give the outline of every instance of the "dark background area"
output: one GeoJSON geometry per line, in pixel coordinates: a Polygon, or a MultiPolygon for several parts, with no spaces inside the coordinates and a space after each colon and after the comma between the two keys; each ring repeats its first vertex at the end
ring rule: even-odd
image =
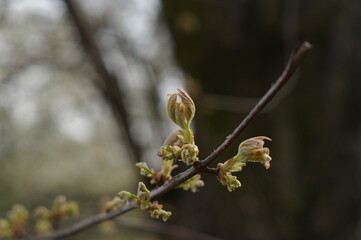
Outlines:
{"type": "MultiPolygon", "coordinates": [[[[45,8],[34,8],[30,2],[18,9],[32,9],[22,14],[13,6],[25,1],[1,1],[0,50],[4,57],[0,62],[0,134],[0,216],[4,216],[13,203],[21,203],[30,209],[42,204],[49,205],[55,195],[64,194],[80,203],[81,218],[95,214],[101,197],[114,195],[121,190],[136,191],[137,182],[141,179],[133,163],[141,159],[156,168],[160,166],[155,153],[172,127],[165,115],[164,101],[168,92],[175,92],[176,87],[184,87],[194,100],[197,110],[193,126],[201,159],[207,156],[228,136],[281,73],[294,46],[303,39],[309,41],[314,48],[296,74],[265,110],[246,130],[240,138],[218,161],[224,161],[235,155],[239,143],[245,139],[256,136],[268,136],[273,140],[265,145],[270,148],[272,157],[271,168],[266,171],[260,164],[248,164],[237,176],[243,186],[231,193],[212,176],[204,175],[205,187],[195,194],[178,190],[172,191],[160,200],[164,208],[174,212],[168,223],[195,230],[223,239],[261,240],[288,239],[361,239],[361,69],[361,1],[289,0],[279,1],[221,0],[126,1],[105,1],[101,5],[95,1],[44,1],[40,6],[52,3],[45,8]],[[31,104],[37,107],[35,121],[30,113],[31,104]],[[50,9],[56,9],[57,17],[48,17],[50,9]]],[[[172,236],[140,230],[131,230],[119,224],[120,230],[102,234],[95,228],[68,239],[153,239],[178,239],[172,236]]],[[[147,215],[137,210],[120,218],[126,227],[127,218],[149,219],[147,215]]]]}
{"type": "Polygon", "coordinates": [[[190,212],[182,211],[181,221],[190,226],[202,222],[199,228],[229,239],[359,239],[360,199],[361,180],[360,175],[360,98],[361,94],[360,69],[361,3],[357,1],[211,1],[163,1],[164,7],[163,15],[171,31],[175,45],[176,58],[184,71],[189,74],[198,88],[194,90],[196,102],[201,101],[198,108],[196,132],[203,154],[211,152],[244,116],[242,98],[256,98],[262,95],[280,73],[293,45],[300,40],[308,40],[314,45],[314,49],[299,72],[292,80],[269,111],[259,117],[247,130],[243,137],[258,135],[270,136],[273,140],[271,144],[272,168],[266,172],[259,166],[250,166],[241,173],[242,189],[231,194],[216,186],[191,198],[185,195],[177,196],[178,209],[186,202],[190,212]],[[215,108],[207,105],[207,94],[215,94],[223,96],[240,97],[239,109],[233,99],[224,102],[233,112],[215,108]],[[187,218],[195,209],[201,209],[202,216],[187,218]],[[213,221],[202,221],[204,214],[213,221]]]}

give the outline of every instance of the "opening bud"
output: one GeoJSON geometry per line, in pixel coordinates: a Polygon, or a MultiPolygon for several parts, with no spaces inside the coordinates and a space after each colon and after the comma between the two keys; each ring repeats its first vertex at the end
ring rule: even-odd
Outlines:
{"type": "Polygon", "coordinates": [[[173,214],[169,211],[167,211],[163,210],[163,205],[158,203],[159,202],[155,201],[153,202],[152,202],[148,209],[148,210],[150,213],[152,218],[157,218],[155,219],[161,218],[164,222],[168,220],[168,218],[173,214]]]}
{"type": "Polygon", "coordinates": [[[238,153],[234,158],[238,160],[237,161],[245,163],[246,162],[258,162],[264,165],[264,166],[267,170],[270,166],[270,162],[272,159],[269,155],[270,152],[268,148],[264,147],[264,140],[268,140],[271,141],[271,139],[267,137],[263,136],[257,136],[259,137],[254,137],[246,140],[242,142],[239,146],[238,153]]]}
{"type": "Polygon", "coordinates": [[[139,182],[138,187],[137,196],[138,200],[138,204],[142,210],[148,209],[150,204],[150,192],[147,188],[143,182],[139,182]]]}
{"type": "Polygon", "coordinates": [[[185,91],[181,89],[177,89],[179,93],[170,94],[168,98],[167,109],[168,116],[172,121],[183,129],[188,130],[190,126],[191,121],[193,118],[195,114],[195,105],[193,101],[190,97],[185,91]]]}
{"type": "Polygon", "coordinates": [[[178,186],[178,188],[181,188],[187,191],[188,190],[192,190],[190,191],[195,192],[199,190],[197,189],[204,186],[204,182],[201,180],[201,176],[200,174],[196,174],[196,175],[192,177],[183,183],[178,186]]]}

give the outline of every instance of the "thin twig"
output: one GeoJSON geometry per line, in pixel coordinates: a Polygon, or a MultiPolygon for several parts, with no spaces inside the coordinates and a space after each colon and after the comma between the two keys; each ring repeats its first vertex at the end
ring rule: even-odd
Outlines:
{"type": "MultiPolygon", "coordinates": [[[[176,188],[177,186],[201,171],[196,168],[205,168],[222,154],[238,137],[254,118],[259,114],[290,78],[292,76],[303,60],[313,47],[309,42],[303,42],[294,49],[286,66],[281,75],[245,118],[232,133],[226,139],[219,147],[203,160],[198,163],[198,167],[193,166],[181,173],[175,176],[170,180],[166,182],[161,186],[151,191],[151,200],[156,200],[168,192],[176,188]]],[[[127,212],[135,208],[133,204],[129,204],[112,212],[99,214],[85,219],[67,228],[52,233],[37,237],[29,238],[33,240],[48,239],[53,239],[60,238],[72,235],[98,223],[114,218],[127,212]]]]}
{"type": "Polygon", "coordinates": [[[312,45],[308,42],[303,42],[294,49],[286,66],[280,77],[277,80],[266,93],[258,102],[248,114],[244,119],[237,127],[215,151],[202,161],[203,166],[207,166],[223,153],[239,136],[248,125],[267,105],[272,99],[281,89],[294,73],[303,60],[310,51],[312,49],[312,45]]]}
{"type": "Polygon", "coordinates": [[[130,203],[123,207],[108,213],[102,213],[89,217],[74,224],[64,229],[47,234],[43,235],[26,238],[24,239],[35,240],[54,239],[63,238],[74,234],[84,230],[90,227],[100,223],[107,220],[110,220],[131,210],[135,208],[133,204],[131,203],[130,203]]]}
{"type": "Polygon", "coordinates": [[[181,239],[204,240],[221,240],[221,238],[216,237],[185,227],[173,224],[163,222],[155,220],[146,220],[139,218],[131,218],[127,217],[126,219],[118,220],[116,221],[118,226],[121,228],[126,228],[138,230],[143,231],[147,231],[156,233],[169,236],[172,239],[181,239]]]}

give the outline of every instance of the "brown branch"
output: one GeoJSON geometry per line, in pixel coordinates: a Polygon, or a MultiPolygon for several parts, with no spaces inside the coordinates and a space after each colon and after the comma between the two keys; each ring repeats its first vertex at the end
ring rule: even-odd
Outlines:
{"type": "Polygon", "coordinates": [[[207,240],[221,240],[220,238],[216,237],[185,227],[173,224],[165,223],[160,221],[154,220],[146,220],[138,218],[131,218],[127,217],[126,219],[122,220],[117,220],[117,225],[122,228],[126,228],[144,231],[152,232],[171,237],[171,239],[178,239],[207,240]]]}
{"type": "MultiPolygon", "coordinates": [[[[249,124],[265,107],[272,99],[281,89],[294,73],[303,60],[310,51],[312,49],[312,45],[308,42],[303,42],[298,46],[294,49],[286,66],[280,77],[277,80],[266,93],[259,101],[244,119],[237,127],[232,134],[228,136],[224,142],[214,151],[207,157],[203,160],[198,168],[206,167],[222,154],[238,137],[249,124]]],[[[199,172],[195,167],[191,167],[184,172],[180,173],[164,184],[158,188],[152,191],[152,199],[156,199],[160,197],[199,172]]]]}
{"type": "MultiPolygon", "coordinates": [[[[291,55],[287,65],[281,75],[245,118],[232,133],[226,139],[219,147],[203,160],[201,160],[197,167],[193,166],[181,173],[175,176],[170,180],[166,182],[161,186],[151,191],[151,200],[156,200],[168,192],[174,189],[179,185],[196,174],[201,172],[200,169],[205,168],[222,154],[238,137],[250,123],[265,107],[280,90],[293,74],[306,56],[311,51],[312,46],[309,42],[304,42],[295,48],[291,55]]],[[[62,238],[71,235],[72,235],[94,225],[106,220],[112,219],[129,211],[134,208],[134,204],[128,204],[128,205],[112,212],[99,214],[85,219],[67,228],[42,236],[31,238],[33,240],[62,238]]]]}
{"type": "Polygon", "coordinates": [[[207,166],[223,153],[239,136],[248,125],[267,105],[272,99],[281,89],[294,73],[303,60],[310,51],[312,49],[312,45],[308,42],[303,42],[294,49],[284,70],[281,75],[277,80],[266,93],[258,102],[248,114],[244,119],[237,127],[215,151],[202,161],[203,166],[207,166]]]}
{"type": "Polygon", "coordinates": [[[131,125],[128,118],[129,115],[124,103],[122,92],[117,78],[113,74],[109,72],[103,60],[101,52],[94,39],[93,38],[91,31],[80,8],[74,0],[64,0],[69,12],[69,14],[73,21],[79,33],[83,47],[100,78],[101,82],[98,82],[97,85],[102,91],[105,98],[110,104],[115,115],[119,127],[124,131],[127,142],[129,145],[131,150],[130,152],[137,162],[141,160],[141,148],[131,135],[130,128],[131,125]]]}
{"type": "Polygon", "coordinates": [[[33,240],[54,239],[63,238],[80,232],[90,227],[100,223],[107,220],[110,220],[131,210],[135,208],[133,204],[130,203],[125,206],[114,211],[107,213],[102,213],[89,217],[70,226],[64,229],[47,234],[43,235],[26,238],[24,239],[33,240]]]}
{"type": "Polygon", "coordinates": [[[219,167],[215,168],[211,168],[207,166],[203,166],[202,161],[198,161],[200,160],[196,161],[193,165],[193,166],[199,173],[203,173],[216,174],[216,175],[218,174],[220,169],[219,167]]]}

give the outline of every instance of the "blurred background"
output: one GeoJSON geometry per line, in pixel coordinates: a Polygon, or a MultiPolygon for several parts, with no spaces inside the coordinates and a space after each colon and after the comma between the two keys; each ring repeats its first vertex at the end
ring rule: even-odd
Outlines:
{"type": "MultiPolygon", "coordinates": [[[[361,0],[272,0],[264,1],[242,0],[149,0],[145,1],[137,0],[0,0],[0,216],[4,217],[13,204],[21,203],[30,210],[39,205],[49,206],[56,195],[63,194],[79,203],[82,218],[99,213],[101,199],[113,196],[121,190],[136,191],[137,182],[142,180],[134,163],[144,161],[158,170],[160,161],[156,154],[168,133],[177,127],[166,118],[165,106],[166,94],[175,92],[177,87],[185,88],[195,101],[197,112],[193,126],[201,160],[214,150],[234,129],[256,102],[279,76],[293,47],[301,40],[308,40],[315,46],[299,71],[267,108],[247,129],[237,143],[249,137],[264,135],[274,140],[266,145],[271,149],[272,167],[267,171],[260,164],[249,164],[238,176],[243,186],[230,194],[213,176],[203,176],[206,186],[195,194],[176,189],[161,199],[165,209],[174,212],[169,222],[151,221],[148,214],[137,210],[120,217],[116,225],[94,227],[68,239],[263,239],[361,239],[361,29],[361,0]]],[[[236,142],[218,161],[224,161],[235,155],[238,146],[236,142]]],[[[63,222],[64,227],[75,220],[63,222]]]]}

